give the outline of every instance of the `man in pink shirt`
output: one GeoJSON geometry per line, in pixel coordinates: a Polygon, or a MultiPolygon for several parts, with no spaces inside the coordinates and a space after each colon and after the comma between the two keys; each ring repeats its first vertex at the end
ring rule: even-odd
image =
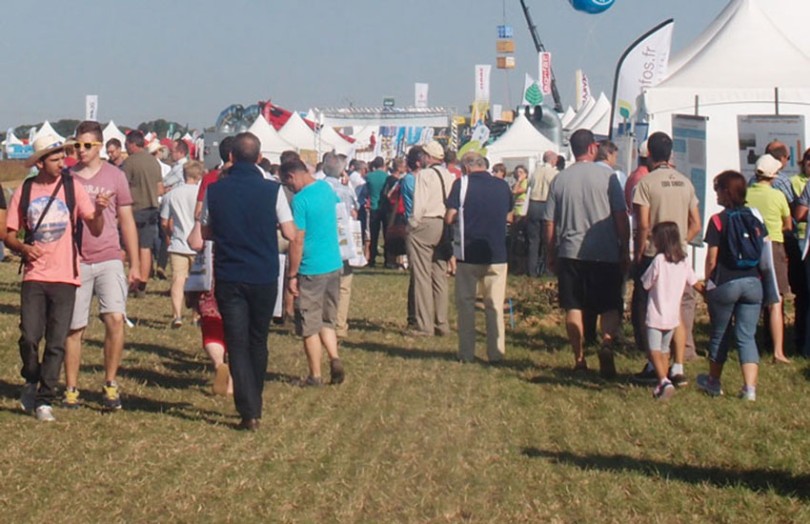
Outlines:
{"type": "Polygon", "coordinates": [[[46,135],[36,140],[33,146],[34,152],[27,164],[36,165],[39,171],[36,177],[23,183],[14,194],[9,207],[5,243],[8,248],[21,254],[25,263],[21,293],[21,334],[19,345],[22,362],[21,374],[26,381],[19,401],[26,412],[34,411],[39,421],[53,421],[52,404],[56,397],[58,382],[64,356],[64,348],[75,300],[76,288],[80,285],[75,229],[80,220],[84,220],[93,236],[101,235],[104,224],[103,210],[108,206],[107,194],[98,194],[94,206],[83,187],[67,175],[62,175],[64,164],[64,142],[52,135],[46,135]],[[40,362],[39,342],[46,335],[44,354],[40,362]],[[26,205],[21,205],[22,194],[30,189],[26,205]],[[17,234],[21,227],[25,232],[25,241],[18,239],[17,234]]]}
{"type": "Polygon", "coordinates": [[[100,236],[95,237],[84,232],[81,239],[82,250],[80,260],[81,285],[77,291],[65,352],[66,389],[63,404],[66,408],[79,408],[78,378],[80,367],[82,340],[88,321],[93,296],[98,296],[100,316],[105,326],[104,353],[105,381],[101,391],[104,410],[116,410],[122,407],[116,379],[123,351],[127,290],[140,282],[137,232],[132,210],[132,199],[127,178],[120,169],[100,158],[103,137],[101,127],[97,122],[84,121],[77,128],[77,147],[80,162],[70,171],[74,179],[93,198],[103,193],[109,200],[109,205],[104,211],[104,227],[100,236]],[[122,241],[130,263],[128,279],[121,258],[122,241]]]}

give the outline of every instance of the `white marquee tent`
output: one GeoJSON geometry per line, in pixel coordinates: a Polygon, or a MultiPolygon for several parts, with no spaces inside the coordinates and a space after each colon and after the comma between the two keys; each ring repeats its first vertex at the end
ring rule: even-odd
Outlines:
{"type": "Polygon", "coordinates": [[[534,168],[534,164],[548,149],[559,153],[559,147],[538,131],[523,113],[520,113],[508,130],[491,145],[487,147],[487,156],[492,164],[499,162],[510,163],[524,163],[531,172],[534,168]]]}
{"type": "MultiPolygon", "coordinates": [[[[739,115],[775,115],[778,89],[778,113],[784,115],[803,115],[805,120],[805,139],[810,136],[810,50],[810,32],[805,29],[810,16],[810,3],[806,0],[731,0],[725,9],[694,42],[671,59],[668,76],[657,86],[644,93],[644,105],[650,118],[650,132],[658,131],[671,132],[673,114],[695,114],[696,105],[700,116],[707,117],[707,176],[709,180],[725,169],[740,169],[737,119],[739,115]]],[[[698,194],[698,198],[705,202],[707,217],[719,210],[715,202],[711,183],[707,182],[704,194],[698,194]]],[[[702,272],[702,262],[696,265],[702,272]]]]}
{"type": "Polygon", "coordinates": [[[293,112],[288,120],[278,132],[281,138],[293,145],[296,149],[311,150],[317,150],[317,138],[315,133],[306,123],[297,112],[293,112]]]}
{"type": "Polygon", "coordinates": [[[274,163],[278,163],[282,152],[286,150],[296,150],[296,147],[282,138],[276,130],[267,122],[263,116],[259,115],[248,130],[260,139],[262,155],[274,163]]]}
{"type": "Polygon", "coordinates": [[[40,128],[41,129],[37,130],[33,137],[32,143],[40,137],[44,136],[49,134],[54,136],[61,141],[65,141],[65,137],[63,137],[56,132],[47,119],[40,128]]]}

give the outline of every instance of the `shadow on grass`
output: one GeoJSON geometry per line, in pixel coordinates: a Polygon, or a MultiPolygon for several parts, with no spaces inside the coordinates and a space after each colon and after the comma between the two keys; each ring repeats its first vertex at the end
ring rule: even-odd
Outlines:
{"type": "Polygon", "coordinates": [[[555,368],[546,368],[543,373],[529,378],[526,380],[533,384],[577,387],[588,390],[602,390],[613,385],[622,385],[628,383],[632,375],[628,374],[618,373],[614,379],[608,380],[603,379],[599,375],[598,369],[589,369],[586,371],[575,371],[571,368],[567,367],[559,367],[555,368]]]}
{"type": "MultiPolygon", "coordinates": [[[[440,360],[451,362],[458,362],[458,357],[455,350],[443,350],[415,348],[407,348],[385,344],[365,342],[360,343],[343,340],[340,344],[346,349],[363,351],[375,353],[381,353],[386,355],[405,359],[440,360]]],[[[474,362],[483,366],[504,369],[511,369],[517,371],[524,371],[535,367],[535,365],[530,359],[522,359],[516,360],[507,358],[496,363],[491,363],[484,359],[476,358],[474,362]]]]}
{"type": "Polygon", "coordinates": [[[672,479],[692,484],[708,483],[721,488],[741,486],[756,492],[772,490],[781,496],[796,497],[805,501],[810,500],[810,475],[794,475],[789,472],[780,470],[753,469],[749,470],[694,466],[686,464],[674,464],[646,459],[640,459],[623,455],[604,455],[598,454],[580,455],[565,451],[559,452],[529,447],[522,450],[522,454],[530,458],[544,458],[556,463],[572,465],[584,470],[598,470],[610,472],[632,472],[656,478],[672,479]]]}

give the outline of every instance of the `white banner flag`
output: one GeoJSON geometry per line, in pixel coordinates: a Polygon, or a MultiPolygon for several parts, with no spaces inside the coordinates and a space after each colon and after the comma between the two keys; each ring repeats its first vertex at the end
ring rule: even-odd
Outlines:
{"type": "Polygon", "coordinates": [[[490,102],[490,81],[491,65],[475,65],[475,101],[482,102],[490,102]]]}
{"type": "Polygon", "coordinates": [[[548,95],[552,94],[552,70],[551,61],[552,57],[550,52],[539,52],[539,76],[541,89],[543,94],[548,95]]]}
{"type": "Polygon", "coordinates": [[[98,113],[98,95],[86,95],[86,99],[85,120],[93,121],[97,121],[98,113]]]}
{"type": "Polygon", "coordinates": [[[575,108],[578,112],[592,97],[588,78],[581,69],[576,71],[576,106],[575,108]]]}
{"type": "Polygon", "coordinates": [[[542,91],[535,80],[528,74],[525,74],[525,78],[523,95],[523,99],[520,105],[529,106],[534,106],[541,105],[544,99],[542,91]]]}
{"type": "Polygon", "coordinates": [[[415,108],[428,108],[428,98],[429,84],[425,83],[415,83],[415,108]]]}
{"type": "Polygon", "coordinates": [[[653,87],[660,83],[666,75],[671,47],[674,19],[669,19],[649,31],[638,39],[625,51],[618,64],[614,89],[611,123],[611,135],[617,130],[620,123],[631,123],[637,117],[638,99],[645,89],[653,87]]]}

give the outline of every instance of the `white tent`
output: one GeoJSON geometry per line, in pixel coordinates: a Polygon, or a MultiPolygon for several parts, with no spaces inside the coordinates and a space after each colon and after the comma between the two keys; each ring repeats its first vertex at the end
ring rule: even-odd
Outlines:
{"type": "Polygon", "coordinates": [[[334,149],[337,153],[349,155],[354,147],[355,146],[341,136],[331,127],[327,126],[323,126],[320,131],[321,151],[324,151],[334,149]]]}
{"type": "Polygon", "coordinates": [[[293,145],[296,149],[313,150],[318,150],[317,145],[317,138],[315,133],[304,121],[297,112],[292,112],[290,118],[278,132],[281,138],[293,145]]]}
{"type": "Polygon", "coordinates": [[[525,163],[531,172],[534,168],[535,163],[548,149],[559,153],[559,147],[539,132],[531,123],[525,115],[521,113],[507,131],[491,145],[487,147],[487,156],[492,163],[513,161],[515,163],[525,163]]]}
{"type": "Polygon", "coordinates": [[[564,113],[561,117],[561,121],[563,128],[567,128],[569,123],[575,118],[576,112],[573,107],[569,105],[564,113]]]}
{"type": "Polygon", "coordinates": [[[597,100],[591,97],[585,103],[576,113],[574,117],[569,120],[568,124],[563,127],[567,130],[575,130],[579,128],[579,123],[584,120],[596,104],[597,100]]]}
{"type": "MultiPolygon", "coordinates": [[[[805,120],[805,138],[810,136],[810,34],[803,25],[810,19],[810,2],[803,0],[732,0],[724,10],[694,42],[672,58],[668,76],[656,87],[648,89],[644,95],[644,104],[650,120],[650,132],[658,131],[671,132],[673,114],[695,114],[696,103],[699,116],[707,117],[707,180],[704,192],[697,195],[706,205],[706,218],[719,210],[712,191],[711,179],[725,169],[740,169],[737,117],[741,115],[775,115],[778,88],[778,113],[785,115],[803,115],[805,120]]],[[[786,168],[794,173],[798,168],[794,165],[786,168]]],[[[696,266],[702,270],[702,262],[696,266]]],[[[793,158],[800,157],[800,151],[793,158]]]]}
{"type": "Polygon", "coordinates": [[[609,119],[611,108],[610,103],[604,93],[601,93],[597,100],[589,112],[580,119],[575,119],[574,123],[575,127],[571,126],[571,130],[584,129],[588,129],[597,134],[604,136],[608,135],[608,129],[603,129],[601,133],[595,129],[596,125],[605,118],[606,114],[609,119]]]}
{"type": "Polygon", "coordinates": [[[36,133],[35,133],[31,142],[36,141],[39,137],[44,136],[49,134],[54,136],[61,141],[65,141],[65,137],[63,137],[56,132],[47,119],[36,133]]]}
{"type": "Polygon", "coordinates": [[[24,143],[12,132],[8,132],[4,141],[3,140],[3,144],[7,146],[14,145],[21,145],[24,143]]]}
{"type": "Polygon", "coordinates": [[[278,163],[282,152],[288,150],[296,150],[296,147],[282,138],[276,130],[267,122],[263,116],[259,115],[248,130],[260,139],[262,155],[274,163],[278,163]]]}

